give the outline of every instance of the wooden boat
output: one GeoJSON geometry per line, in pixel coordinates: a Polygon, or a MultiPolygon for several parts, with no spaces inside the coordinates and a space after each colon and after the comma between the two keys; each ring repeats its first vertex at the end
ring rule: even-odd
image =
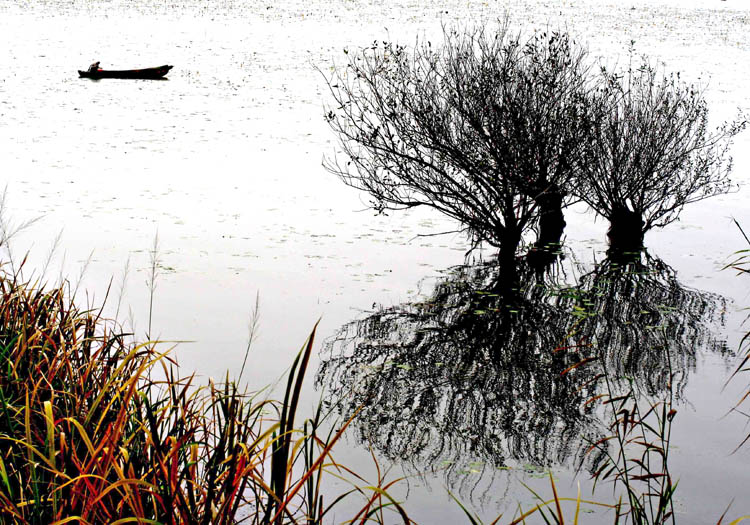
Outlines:
{"type": "Polygon", "coordinates": [[[105,70],[99,69],[92,71],[87,71],[78,70],[79,76],[82,78],[99,79],[106,78],[131,79],[161,79],[174,67],[170,65],[165,65],[157,67],[141,69],[127,70],[105,70]]]}

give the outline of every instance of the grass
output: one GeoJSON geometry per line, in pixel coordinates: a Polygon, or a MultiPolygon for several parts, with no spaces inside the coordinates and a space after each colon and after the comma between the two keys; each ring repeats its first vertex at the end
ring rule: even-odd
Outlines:
{"type": "Polygon", "coordinates": [[[386,491],[393,484],[380,475],[372,485],[333,460],[331,450],[350,422],[339,425],[338,430],[323,432],[323,410],[299,423],[298,411],[302,384],[315,339],[315,327],[300,350],[289,373],[283,402],[272,401],[241,390],[234,381],[199,385],[196,376],[178,377],[171,354],[153,342],[136,343],[113,322],[102,318],[101,311],[79,311],[65,286],[50,289],[20,280],[17,272],[0,271],[0,522],[10,524],[112,523],[167,524],[291,523],[318,524],[329,518],[331,510],[347,498],[361,496],[351,513],[358,523],[383,522],[395,515],[397,521],[411,522],[402,508],[386,491]],[[349,481],[351,488],[327,501],[322,480],[329,475],[349,481]]]}
{"type": "MultiPolygon", "coordinates": [[[[739,230],[749,247],[738,251],[734,253],[734,259],[723,268],[736,270],[738,275],[746,275],[750,274],[750,240],[741,225],[733,218],[735,224],[739,230]]],[[[747,332],[742,338],[739,345],[742,357],[740,362],[731,376],[730,380],[742,372],[746,372],[750,371],[750,343],[750,332],[747,332]]],[[[736,404],[734,410],[750,418],[750,415],[741,410],[740,406],[750,398],[750,389],[749,387],[736,404]]],[[[739,448],[747,443],[750,439],[750,434],[747,434],[738,447],[739,448]]]]}
{"type": "MultiPolygon", "coordinates": [[[[524,484],[538,502],[526,511],[519,505],[510,525],[526,524],[530,518],[535,523],[563,525],[566,521],[578,525],[582,505],[608,511],[612,514],[612,523],[616,525],[663,525],[676,523],[672,501],[678,484],[673,482],[668,466],[671,423],[677,412],[672,407],[673,392],[670,381],[664,399],[655,402],[643,399],[633,381],[625,381],[613,376],[603,356],[595,356],[587,358],[563,371],[563,375],[581,367],[597,367],[598,373],[593,380],[603,385],[602,392],[586,400],[584,404],[599,404],[610,422],[609,434],[589,444],[586,453],[594,456],[594,491],[598,482],[612,482],[614,494],[621,493],[616,503],[604,503],[581,498],[580,486],[576,498],[560,496],[551,473],[549,474],[551,496],[545,497],[524,484]],[[573,516],[565,516],[563,504],[575,504],[573,516]]],[[[483,523],[457,501],[472,525],[483,523]]],[[[501,515],[491,523],[500,523],[501,515]]],[[[601,514],[598,519],[605,519],[601,514]]]]}
{"type": "MultiPolygon", "coordinates": [[[[526,512],[519,508],[518,517],[512,523],[525,523],[526,518],[537,515],[547,524],[563,524],[566,520],[560,504],[565,501],[575,501],[575,515],[566,521],[578,524],[581,503],[606,507],[614,511],[613,523],[640,525],[674,524],[678,522],[674,509],[674,496],[679,483],[672,479],[669,469],[671,425],[678,412],[673,406],[676,384],[669,351],[665,351],[661,357],[669,372],[660,399],[654,401],[642,393],[633,379],[624,378],[608,365],[608,360],[592,345],[595,353],[562,373],[566,373],[580,366],[596,366],[600,370],[595,379],[604,385],[603,392],[588,400],[586,404],[596,403],[604,407],[608,415],[610,434],[589,446],[588,453],[598,454],[601,459],[592,476],[595,483],[610,481],[622,495],[614,505],[581,500],[580,489],[577,498],[561,498],[550,475],[552,497],[545,499],[533,493],[540,503],[526,512]]],[[[736,270],[739,275],[750,274],[750,248],[735,252],[735,259],[724,268],[736,270]]],[[[740,341],[741,359],[730,380],[740,373],[750,371],[750,331],[740,341]]],[[[750,514],[725,522],[729,508],[718,518],[717,525],[736,525],[750,519],[750,514]]],[[[750,398],[750,389],[737,402],[736,410],[750,398]]],[[[750,246],[750,239],[736,220],[736,225],[750,246]]],[[[748,434],[737,448],[745,445],[750,439],[748,434]]]]}
{"type": "MultiPolygon", "coordinates": [[[[101,310],[80,310],[73,302],[69,284],[50,288],[20,278],[23,262],[9,270],[0,266],[0,522],[6,524],[124,523],[153,524],[320,524],[335,521],[349,523],[413,523],[402,504],[389,494],[403,479],[389,479],[372,456],[378,477],[372,483],[333,459],[332,450],[356,415],[336,425],[329,425],[321,404],[311,417],[300,419],[300,395],[315,341],[317,324],[299,350],[288,374],[283,399],[276,401],[242,390],[235,381],[201,384],[195,376],[179,376],[171,352],[157,341],[136,342],[115,323],[102,317],[101,310]],[[344,480],[350,487],[331,495],[326,492],[331,480],[344,480]]],[[[550,474],[550,497],[531,491],[537,502],[530,508],[519,507],[506,523],[578,523],[582,506],[610,509],[613,524],[676,524],[673,499],[678,483],[673,482],[668,466],[674,393],[671,373],[660,401],[644,400],[635,384],[622,379],[596,352],[564,370],[563,375],[583,367],[596,367],[595,379],[604,387],[585,404],[598,404],[610,420],[609,435],[589,445],[588,452],[596,457],[595,481],[612,483],[620,497],[615,503],[599,502],[561,496],[550,474]]],[[[742,251],[731,266],[743,273],[750,273],[750,252],[742,251]]],[[[469,523],[483,522],[451,494],[469,523]]],[[[257,327],[257,309],[250,326],[251,338],[257,327]]],[[[750,360],[750,351],[737,369],[743,371],[750,360]]],[[[750,517],[744,516],[729,523],[735,525],[750,517]]],[[[742,342],[747,349],[749,335],[742,342]]]]}

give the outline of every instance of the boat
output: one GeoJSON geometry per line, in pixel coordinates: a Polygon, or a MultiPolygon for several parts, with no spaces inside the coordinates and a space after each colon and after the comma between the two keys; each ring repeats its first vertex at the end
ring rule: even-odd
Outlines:
{"type": "Polygon", "coordinates": [[[123,70],[106,70],[100,69],[83,71],[78,69],[79,76],[82,78],[99,79],[106,78],[131,79],[161,79],[174,67],[170,65],[164,65],[158,67],[141,69],[123,70]]]}

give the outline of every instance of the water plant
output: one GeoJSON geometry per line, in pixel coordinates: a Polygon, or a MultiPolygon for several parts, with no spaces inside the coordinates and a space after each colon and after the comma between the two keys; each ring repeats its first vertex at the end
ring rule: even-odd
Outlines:
{"type": "MultiPolygon", "coordinates": [[[[623,489],[626,505],[620,500],[615,507],[615,516],[635,525],[675,523],[673,498],[677,483],[673,482],[669,469],[669,457],[672,421],[678,412],[673,406],[673,373],[665,378],[663,397],[655,401],[645,398],[632,381],[613,375],[606,361],[597,359],[597,368],[600,372],[599,379],[605,386],[603,393],[589,399],[587,403],[600,402],[608,413],[610,434],[589,446],[589,451],[596,452],[601,461],[592,475],[596,481],[611,481],[623,489]]],[[[667,368],[671,371],[669,352],[662,352],[667,368]]]]}
{"type": "Polygon", "coordinates": [[[322,523],[332,508],[349,495],[361,494],[364,501],[350,512],[359,519],[382,522],[389,516],[383,512],[395,508],[399,521],[410,522],[400,504],[388,495],[389,482],[382,476],[371,486],[332,459],[331,450],[350,422],[345,421],[333,430],[325,430],[323,408],[298,425],[297,418],[302,382],[314,342],[315,328],[301,349],[289,373],[284,399],[280,403],[243,390],[231,380],[199,386],[196,376],[179,377],[169,351],[156,342],[137,343],[101,316],[101,310],[79,311],[65,286],[50,289],[20,280],[17,274],[0,271],[0,521],[10,524],[121,523],[186,524],[273,523],[322,523]],[[330,473],[351,483],[351,489],[327,501],[322,479],[330,473]]]}
{"type": "MultiPolygon", "coordinates": [[[[746,332],[743,336],[739,344],[741,359],[735,370],[728,380],[731,380],[741,373],[750,371],[749,363],[750,365],[750,332],[746,332]]],[[[745,248],[734,253],[734,259],[723,268],[726,269],[732,269],[737,271],[739,275],[745,275],[750,274],[750,248],[745,248]]],[[[736,404],[734,410],[750,418],[750,415],[746,413],[740,408],[750,397],[750,388],[748,388],[736,404]]],[[[739,222],[733,218],[735,224],[739,230],[746,242],[750,247],[750,240],[739,222]]],[[[738,448],[746,444],[750,439],[750,433],[741,442],[738,448]]]]}

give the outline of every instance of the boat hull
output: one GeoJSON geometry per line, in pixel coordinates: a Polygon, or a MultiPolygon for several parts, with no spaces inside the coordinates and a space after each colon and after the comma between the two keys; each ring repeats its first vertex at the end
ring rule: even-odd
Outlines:
{"type": "Polygon", "coordinates": [[[80,78],[99,79],[107,78],[130,79],[152,79],[150,80],[162,79],[171,70],[173,66],[168,65],[164,65],[159,67],[130,70],[114,70],[78,71],[80,78]]]}

